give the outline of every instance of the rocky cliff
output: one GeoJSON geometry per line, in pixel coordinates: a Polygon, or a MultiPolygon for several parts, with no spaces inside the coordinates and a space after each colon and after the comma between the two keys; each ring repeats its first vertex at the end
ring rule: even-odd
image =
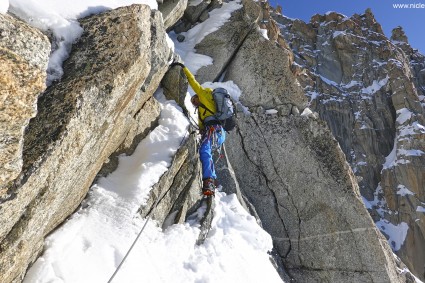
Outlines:
{"type": "Polygon", "coordinates": [[[337,13],[313,16],[309,23],[289,19],[275,13],[274,17],[280,26],[282,33],[293,51],[299,74],[298,78],[309,98],[309,104],[326,122],[341,146],[355,174],[358,178],[361,193],[375,222],[391,243],[393,249],[420,278],[425,279],[424,204],[425,183],[423,171],[425,167],[424,88],[425,57],[411,47],[401,27],[394,29],[390,40],[385,36],[380,25],[376,21],[370,9],[362,15],[354,15],[349,18],[337,13]],[[406,229],[407,234],[400,243],[388,230],[395,228],[401,230],[406,229]]]}
{"type": "MultiPolygon", "coordinates": [[[[370,12],[356,19],[367,31],[337,15],[318,16],[311,26],[276,15],[276,22],[269,17],[273,14],[268,4],[246,0],[222,27],[205,37],[196,47],[198,53],[211,56],[214,64],[201,68],[197,74],[198,81],[231,80],[242,90],[241,102],[247,110],[238,109],[237,129],[229,135],[226,145],[226,158],[219,174],[226,191],[237,194],[242,202],[258,219],[275,241],[273,255],[283,279],[306,282],[411,282],[412,277],[394,257],[386,240],[378,230],[363,203],[360,193],[372,204],[370,209],[387,221],[411,223],[414,214],[411,208],[423,201],[422,156],[409,154],[423,147],[423,110],[417,89],[423,87],[423,57],[409,47],[400,30],[394,32],[395,45],[389,42],[382,46],[369,41],[364,55],[362,32],[371,34],[376,41],[385,37],[370,12]],[[320,56],[312,46],[322,39],[317,30],[330,35],[333,41],[321,43],[330,51],[320,56]],[[339,21],[356,31],[356,46],[335,27],[339,21]],[[340,58],[364,63],[369,73],[359,74],[350,62],[341,63],[340,58]],[[404,185],[412,194],[397,195],[392,186],[404,185]],[[314,108],[328,124],[322,122],[317,115],[308,111],[307,106],[314,108]],[[384,53],[378,61],[369,56],[380,50],[384,53]],[[369,112],[353,104],[356,97],[369,112]],[[356,125],[359,136],[352,134],[351,125],[356,125]],[[404,207],[403,216],[395,213],[399,207],[404,207]],[[259,29],[267,30],[266,38],[259,29]],[[421,175],[414,175],[414,167],[421,175]]],[[[115,168],[118,154],[132,152],[137,144],[156,124],[160,108],[152,95],[162,82],[166,95],[181,103],[187,87],[176,68],[168,71],[168,63],[175,56],[166,39],[166,30],[184,31],[209,17],[208,11],[222,6],[221,1],[203,1],[187,7],[187,1],[164,1],[156,12],[144,5],[135,5],[80,19],[84,32],[64,66],[64,76],[43,92],[49,43],[43,34],[8,15],[0,16],[0,32],[11,36],[2,38],[0,64],[7,73],[7,92],[2,92],[2,113],[10,113],[2,122],[2,161],[0,207],[0,277],[2,282],[20,282],[27,268],[42,251],[44,238],[78,207],[96,176],[106,174],[115,168]],[[24,40],[12,32],[18,28],[32,35],[30,43],[38,47],[26,49],[27,43],[9,44],[24,40]],[[25,105],[25,115],[16,109],[16,105],[25,105]],[[10,100],[14,90],[19,101],[10,100]],[[19,85],[24,80],[32,82],[19,85]]],[[[142,216],[150,214],[152,206],[159,204],[152,217],[162,222],[173,212],[175,222],[182,222],[199,197],[199,165],[196,153],[196,137],[191,133],[177,152],[172,165],[153,190],[147,205],[140,208],[142,216]]],[[[412,258],[404,244],[407,263],[412,258]]],[[[421,237],[419,223],[414,237],[421,237]]],[[[414,264],[409,265],[420,276],[414,264]]]]}

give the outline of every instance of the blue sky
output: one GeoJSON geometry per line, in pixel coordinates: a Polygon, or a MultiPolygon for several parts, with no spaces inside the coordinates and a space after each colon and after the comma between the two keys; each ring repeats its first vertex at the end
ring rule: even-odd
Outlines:
{"type": "Polygon", "coordinates": [[[293,18],[298,18],[304,21],[309,22],[312,15],[319,13],[323,14],[329,11],[334,11],[350,16],[356,13],[362,15],[367,8],[371,8],[376,19],[381,24],[386,35],[390,38],[392,29],[398,26],[402,26],[409,40],[410,45],[414,48],[419,49],[422,54],[425,54],[425,33],[423,29],[425,28],[425,0],[353,0],[349,1],[343,0],[269,0],[270,4],[274,7],[278,4],[282,6],[282,13],[286,16],[293,18]],[[411,8],[399,9],[393,8],[393,4],[422,4],[422,8],[411,8]]]}

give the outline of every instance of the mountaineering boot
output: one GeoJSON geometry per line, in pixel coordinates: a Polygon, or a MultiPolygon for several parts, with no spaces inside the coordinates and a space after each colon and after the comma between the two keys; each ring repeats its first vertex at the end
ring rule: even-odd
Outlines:
{"type": "Polygon", "coordinates": [[[215,180],[212,178],[207,178],[203,180],[203,183],[202,194],[206,196],[213,196],[216,187],[215,186],[215,180]]]}

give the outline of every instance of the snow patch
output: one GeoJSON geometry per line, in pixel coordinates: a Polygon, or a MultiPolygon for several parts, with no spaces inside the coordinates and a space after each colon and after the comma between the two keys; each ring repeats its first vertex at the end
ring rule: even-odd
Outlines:
{"type": "Polygon", "coordinates": [[[411,150],[403,149],[399,149],[398,151],[398,155],[407,156],[421,156],[425,154],[422,150],[410,149],[411,150]]]}
{"type": "Polygon", "coordinates": [[[310,108],[306,107],[303,111],[300,116],[311,117],[313,114],[312,110],[310,108]]]}
{"type": "Polygon", "coordinates": [[[415,122],[411,123],[413,124],[403,126],[399,128],[399,132],[398,136],[400,141],[405,140],[409,140],[413,135],[420,134],[425,134],[425,127],[417,122],[416,120],[415,122]]]}
{"type": "Polygon", "coordinates": [[[367,209],[371,209],[373,208],[373,204],[364,197],[362,195],[362,199],[364,204],[367,209]]]}
{"type": "Polygon", "coordinates": [[[377,227],[386,235],[389,237],[388,241],[390,245],[394,251],[398,251],[400,249],[404,242],[409,228],[407,223],[403,222],[397,225],[395,225],[384,219],[379,220],[381,221],[376,222],[377,227]]]}
{"type": "Polygon", "coordinates": [[[382,170],[391,168],[398,165],[399,164],[405,164],[409,163],[409,161],[402,159],[397,159],[397,148],[396,144],[395,144],[392,151],[391,152],[386,158],[386,160],[383,166],[383,168],[382,170]]]}
{"type": "Polygon", "coordinates": [[[403,108],[396,111],[396,112],[398,116],[397,117],[396,122],[401,125],[405,123],[407,121],[411,119],[413,113],[408,109],[407,108],[403,108]]]}
{"type": "Polygon", "coordinates": [[[343,85],[344,88],[350,88],[354,86],[357,86],[361,85],[361,82],[357,81],[353,81],[355,80],[352,81],[347,84],[343,85]]]}
{"type": "Polygon", "coordinates": [[[203,2],[203,0],[190,0],[188,4],[188,6],[197,6],[203,2]]]}
{"type": "Polygon", "coordinates": [[[361,115],[361,110],[360,110],[356,112],[354,112],[355,119],[358,120],[360,119],[361,115]]]}
{"type": "Polygon", "coordinates": [[[406,186],[400,184],[400,185],[397,186],[398,192],[397,190],[397,195],[403,196],[410,195],[415,195],[414,193],[409,190],[406,186]]]}
{"type": "Polygon", "coordinates": [[[276,114],[279,112],[275,109],[267,109],[265,112],[265,114],[274,115],[272,114],[276,114]]]}
{"type": "Polygon", "coordinates": [[[9,0],[4,0],[0,2],[0,13],[2,14],[6,14],[7,10],[8,12],[9,6],[9,0]]]}
{"type": "Polygon", "coordinates": [[[170,37],[175,43],[175,51],[182,59],[184,63],[191,71],[194,75],[201,67],[213,64],[212,58],[208,56],[196,53],[195,46],[197,44],[203,40],[205,36],[219,29],[230,17],[233,11],[240,9],[242,6],[239,1],[232,1],[228,3],[223,3],[222,7],[209,12],[210,17],[202,23],[197,25],[188,31],[186,32],[182,32],[181,35],[185,36],[185,40],[182,42],[177,44],[177,35],[173,32],[168,33],[170,37]]]}
{"type": "Polygon", "coordinates": [[[346,33],[343,31],[337,31],[333,32],[333,38],[335,38],[339,36],[346,36],[346,33]]]}
{"type": "Polygon", "coordinates": [[[321,75],[319,75],[320,79],[329,85],[337,87],[340,86],[334,81],[330,80],[326,78],[321,75]]]}
{"type": "Polygon", "coordinates": [[[377,64],[378,67],[380,67],[384,65],[387,65],[387,62],[383,62],[377,61],[375,58],[373,61],[374,64],[377,64]]]}
{"type": "Polygon", "coordinates": [[[387,77],[379,81],[375,80],[373,81],[372,85],[371,85],[367,87],[362,89],[361,92],[361,93],[371,95],[375,93],[381,89],[384,86],[388,83],[389,78],[387,75],[387,77]]]}
{"type": "Polygon", "coordinates": [[[309,105],[311,104],[313,100],[317,99],[320,95],[321,94],[315,91],[309,91],[305,94],[308,96],[310,96],[310,100],[308,104],[309,105]]]}
{"type": "Polygon", "coordinates": [[[267,29],[263,29],[259,28],[259,31],[262,36],[266,39],[269,40],[267,32],[267,29]]]}

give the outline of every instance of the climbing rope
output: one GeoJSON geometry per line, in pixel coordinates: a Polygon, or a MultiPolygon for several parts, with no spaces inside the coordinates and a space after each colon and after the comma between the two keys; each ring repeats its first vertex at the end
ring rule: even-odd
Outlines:
{"type": "Polygon", "coordinates": [[[148,223],[150,219],[151,215],[156,208],[159,202],[163,197],[166,194],[164,193],[163,195],[161,191],[160,197],[158,197],[153,207],[149,213],[146,218],[146,220],[142,228],[138,234],[136,238],[132,244],[124,257],[108,281],[108,283],[111,283],[114,278],[116,275],[120,270],[130,253],[134,247],[136,243],[140,237],[148,223]]]}
{"type": "MultiPolygon", "coordinates": [[[[152,208],[147,215],[145,222],[142,228],[135,239],[127,252],[114,272],[108,281],[108,283],[111,283],[114,278],[118,272],[119,272],[127,258],[131,252],[140,237],[147,225],[151,218],[151,216],[157,207],[159,203],[160,200],[164,197],[167,192],[168,191],[163,192],[161,191],[152,208]]],[[[186,137],[188,132],[187,131],[181,142],[179,147],[181,146],[186,139],[186,137]]]]}

